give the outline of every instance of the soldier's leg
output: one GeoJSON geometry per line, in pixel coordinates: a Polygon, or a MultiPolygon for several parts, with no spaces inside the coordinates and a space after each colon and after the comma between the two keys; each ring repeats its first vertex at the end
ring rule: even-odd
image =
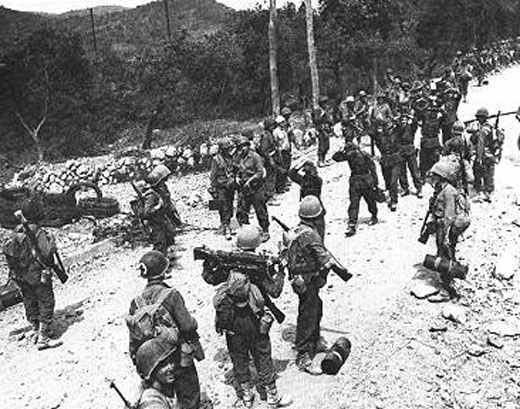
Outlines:
{"type": "Polygon", "coordinates": [[[39,315],[38,296],[35,287],[27,283],[22,281],[18,281],[21,292],[27,320],[32,324],[39,323],[39,315]]]}
{"type": "Polygon", "coordinates": [[[251,353],[259,379],[259,384],[265,387],[275,382],[276,378],[276,373],[273,365],[271,343],[269,335],[257,333],[251,345],[251,353]]]}
{"type": "Polygon", "coordinates": [[[270,166],[266,168],[266,172],[267,174],[265,182],[266,194],[268,200],[272,198],[274,196],[276,183],[276,173],[275,169],[270,166]]]}
{"type": "Polygon", "coordinates": [[[249,224],[249,215],[251,204],[251,195],[245,195],[240,191],[238,196],[237,215],[237,219],[238,223],[242,225],[245,224],[249,224]]]}
{"type": "Polygon", "coordinates": [[[359,183],[351,180],[349,188],[349,204],[348,211],[349,221],[348,219],[349,231],[354,235],[358,220],[360,202],[361,196],[359,183]]]}
{"type": "MultiPolygon", "coordinates": [[[[235,381],[239,384],[244,384],[250,382],[251,378],[249,367],[249,347],[246,339],[240,335],[227,332],[226,335],[226,341],[230,357],[233,367],[235,381]]],[[[237,394],[241,399],[243,391],[244,390],[238,389],[237,394]]]]}
{"type": "Polygon", "coordinates": [[[197,370],[194,364],[186,367],[179,367],[176,371],[176,377],[174,385],[175,390],[180,409],[199,409],[201,397],[200,384],[197,370]]]}
{"type": "Polygon", "coordinates": [[[479,164],[475,162],[473,166],[474,179],[473,186],[474,188],[478,193],[482,191],[482,165],[479,164]]]}
{"type": "Polygon", "coordinates": [[[299,294],[299,299],[295,346],[298,355],[297,359],[305,354],[312,354],[315,347],[316,325],[319,324],[321,317],[321,313],[319,310],[319,301],[318,289],[311,285],[307,285],[306,291],[302,294],[299,294]]]}
{"type": "Polygon", "coordinates": [[[385,190],[389,191],[391,186],[391,169],[390,167],[381,165],[381,169],[383,177],[385,184],[385,190]]]}
{"type": "Polygon", "coordinates": [[[419,163],[420,175],[423,181],[424,181],[425,177],[428,170],[426,167],[427,165],[426,161],[427,155],[427,149],[422,147],[421,147],[419,155],[419,163]]]}
{"type": "Polygon", "coordinates": [[[55,303],[55,298],[53,290],[52,281],[48,284],[41,284],[36,287],[36,291],[38,298],[39,322],[50,325],[52,321],[54,313],[55,303]]]}
{"type": "Polygon", "coordinates": [[[264,188],[260,188],[259,190],[252,195],[252,202],[257,218],[258,222],[260,226],[264,232],[268,232],[269,228],[269,216],[265,197],[265,193],[264,188]]]}
{"type": "Polygon", "coordinates": [[[484,191],[488,194],[489,194],[493,193],[495,188],[494,183],[495,166],[494,162],[491,162],[484,167],[483,177],[484,187],[484,191]]]}
{"type": "Polygon", "coordinates": [[[226,223],[225,224],[226,208],[226,189],[224,188],[218,188],[217,191],[217,198],[220,202],[219,214],[221,227],[223,227],[226,223]]]}
{"type": "Polygon", "coordinates": [[[399,176],[399,180],[401,187],[406,191],[410,190],[409,189],[409,185],[407,171],[407,167],[409,155],[407,154],[403,154],[403,160],[400,164],[401,169],[400,172],[399,176]]]}
{"type": "Polygon", "coordinates": [[[233,215],[233,205],[235,193],[234,189],[230,188],[225,188],[227,189],[223,189],[222,196],[221,220],[224,225],[229,226],[231,219],[233,215]]]}
{"type": "Polygon", "coordinates": [[[415,187],[418,192],[421,191],[422,187],[422,183],[419,172],[416,153],[414,152],[410,155],[408,155],[407,160],[407,165],[411,175],[415,187]]]}
{"type": "Polygon", "coordinates": [[[362,193],[362,195],[368,207],[368,209],[372,216],[372,222],[377,221],[377,217],[378,213],[377,203],[375,199],[373,191],[370,189],[364,189],[362,193]]]}
{"type": "Polygon", "coordinates": [[[390,202],[396,204],[398,201],[398,183],[400,168],[400,164],[398,163],[389,167],[388,172],[389,172],[390,186],[389,190],[390,196],[390,202]]]}

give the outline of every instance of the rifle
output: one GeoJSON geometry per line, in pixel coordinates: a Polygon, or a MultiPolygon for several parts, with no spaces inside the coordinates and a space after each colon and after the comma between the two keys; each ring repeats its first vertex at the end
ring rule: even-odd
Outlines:
{"type": "Polygon", "coordinates": [[[437,199],[439,192],[436,191],[430,199],[429,206],[424,219],[420,232],[420,236],[418,240],[421,244],[426,244],[430,235],[436,231],[436,227],[434,223],[430,221],[430,217],[433,212],[433,207],[437,199]]]}
{"type": "Polygon", "coordinates": [[[119,397],[120,397],[124,404],[127,409],[134,409],[138,406],[137,405],[133,405],[126,399],[113,380],[106,378],[104,379],[109,383],[109,387],[115,390],[119,397]]]}
{"type": "Polygon", "coordinates": [[[151,234],[148,226],[143,219],[142,214],[144,211],[145,203],[145,199],[143,194],[133,181],[131,181],[131,184],[138,197],[137,201],[134,200],[130,202],[131,207],[134,214],[139,220],[139,222],[145,234],[151,234]],[[138,202],[140,206],[140,210],[137,206],[138,202]]]}
{"type": "Polygon", "coordinates": [[[502,155],[503,143],[503,135],[500,130],[499,127],[499,122],[501,114],[501,110],[497,113],[496,120],[494,126],[494,152],[496,159],[496,163],[499,163],[501,159],[502,155]]]}
{"type": "MultiPolygon", "coordinates": [[[[337,274],[344,282],[348,282],[353,276],[348,270],[347,268],[343,266],[335,256],[324,246],[323,247],[327,252],[334,262],[331,268],[333,272],[337,274]]],[[[290,233],[291,229],[283,222],[278,218],[276,216],[272,216],[273,221],[275,221],[286,233],[290,233]]]]}
{"type": "Polygon", "coordinates": [[[212,250],[204,246],[193,248],[194,259],[199,260],[210,261],[216,264],[217,268],[210,277],[204,277],[205,281],[213,285],[217,285],[226,281],[230,271],[237,270],[247,275],[252,283],[256,285],[260,290],[265,301],[265,305],[272,313],[278,323],[282,323],[285,319],[285,315],[274,303],[266,292],[262,285],[263,280],[270,274],[271,267],[275,265],[280,265],[280,259],[276,257],[269,257],[252,253],[242,252],[228,252],[220,250],[212,250]]]}
{"type": "Polygon", "coordinates": [[[68,280],[68,276],[57,250],[55,250],[46,258],[44,257],[40,248],[39,248],[37,239],[34,233],[31,229],[21,210],[19,210],[14,213],[15,217],[19,219],[28,238],[36,260],[44,269],[48,269],[55,273],[63,285],[68,280]]]}
{"type": "MultiPolygon", "coordinates": [[[[517,110],[508,112],[504,113],[501,113],[500,111],[496,114],[490,116],[486,119],[491,119],[496,118],[498,123],[499,118],[502,116],[507,116],[515,114],[518,114],[519,111],[517,110]]],[[[464,121],[464,124],[467,125],[477,121],[476,117],[475,119],[464,121]]]]}

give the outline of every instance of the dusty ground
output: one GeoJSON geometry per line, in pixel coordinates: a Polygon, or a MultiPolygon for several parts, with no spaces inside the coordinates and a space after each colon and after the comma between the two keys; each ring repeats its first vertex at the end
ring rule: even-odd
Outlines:
{"type": "MultiPolygon", "coordinates": [[[[293,364],[294,353],[288,340],[295,323],[297,307],[296,298],[288,285],[277,304],[287,315],[286,323],[271,330],[281,392],[293,396],[295,408],[383,408],[387,409],[424,408],[519,408],[520,388],[520,291],[518,274],[510,281],[497,280],[492,274],[499,259],[513,257],[510,268],[518,270],[514,252],[519,246],[518,227],[512,223],[520,216],[516,202],[519,191],[517,137],[518,125],[512,118],[501,122],[508,129],[505,158],[497,169],[497,192],[493,204],[475,203],[472,208],[473,222],[459,248],[460,256],[471,265],[467,281],[457,283],[462,296],[458,304],[465,316],[464,323],[455,323],[442,318],[442,306],[418,300],[409,294],[420,279],[431,276],[419,266],[426,253],[435,253],[433,239],[426,247],[417,242],[418,230],[428,202],[427,197],[421,200],[411,196],[401,199],[397,213],[390,213],[384,205],[380,207],[380,224],[372,228],[366,225],[369,216],[363,204],[358,236],[345,239],[348,177],[347,164],[339,164],[320,170],[325,182],[323,197],[328,211],[326,244],[356,276],[347,285],[332,275],[323,291],[324,306],[323,335],[331,342],[345,333],[353,344],[352,353],[339,375],[314,377],[299,372],[293,364]]],[[[124,319],[130,300],[145,283],[137,275],[136,262],[146,249],[120,247],[85,264],[73,266],[70,281],[64,286],[56,284],[57,306],[56,328],[65,344],[59,349],[38,352],[25,336],[27,329],[21,305],[0,313],[0,388],[3,408],[70,409],[122,407],[120,400],[105,382],[105,377],[113,378],[130,400],[136,395],[139,381],[127,354],[127,332],[124,319]]],[[[207,359],[198,365],[203,390],[212,398],[217,408],[231,408],[235,394],[228,382],[230,365],[223,338],[216,336],[213,327],[214,311],[211,305],[214,289],[201,280],[201,265],[192,261],[191,250],[195,245],[208,244],[215,248],[228,248],[232,245],[210,231],[182,234],[177,240],[186,250],[181,261],[184,268],[175,272],[170,282],[180,290],[198,321],[207,359]]],[[[462,106],[461,117],[467,120],[480,105],[487,105],[491,111],[513,109],[520,104],[514,90],[520,89],[520,67],[515,67],[491,78],[489,87],[471,89],[469,103],[462,106]]],[[[205,191],[206,176],[201,174],[171,181],[173,196],[189,198],[192,191],[205,191]]],[[[292,226],[297,222],[298,189],[294,187],[283,198],[283,205],[269,209],[292,226]]],[[[217,227],[218,217],[201,206],[181,205],[180,210],[189,223],[217,227]]],[[[71,242],[70,235],[60,236],[68,256],[87,244],[89,227],[85,225],[78,229],[76,240],[71,242]]],[[[132,194],[129,186],[119,185],[108,193],[126,201],[132,194]]],[[[272,240],[267,247],[273,248],[281,236],[281,230],[274,224],[271,229],[272,240]]]]}

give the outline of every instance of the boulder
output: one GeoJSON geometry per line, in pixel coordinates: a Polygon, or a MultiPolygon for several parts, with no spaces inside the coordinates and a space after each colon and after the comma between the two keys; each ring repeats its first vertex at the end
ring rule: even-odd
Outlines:
{"type": "Polygon", "coordinates": [[[501,254],[493,270],[493,275],[497,278],[501,280],[508,280],[512,279],[514,275],[517,268],[518,263],[515,254],[511,250],[507,250],[501,254]]]}
{"type": "Polygon", "coordinates": [[[423,281],[419,281],[412,287],[411,292],[411,294],[417,298],[420,299],[424,299],[439,292],[439,289],[431,284],[428,283],[423,281]]]}
{"type": "Polygon", "coordinates": [[[464,324],[467,322],[466,311],[463,307],[453,304],[448,304],[443,307],[442,312],[442,316],[447,319],[456,323],[464,324]]]}

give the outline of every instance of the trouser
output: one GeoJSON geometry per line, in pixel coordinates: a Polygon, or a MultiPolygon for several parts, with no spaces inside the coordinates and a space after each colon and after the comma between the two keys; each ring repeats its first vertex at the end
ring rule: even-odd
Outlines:
{"type": "Polygon", "coordinates": [[[239,384],[250,382],[251,376],[249,365],[251,354],[258,376],[260,385],[265,386],[269,385],[275,382],[276,378],[271,352],[271,342],[268,334],[260,334],[258,328],[252,327],[250,331],[241,333],[226,332],[226,340],[229,353],[232,362],[235,379],[239,384]]]}
{"type": "Polygon", "coordinates": [[[150,240],[152,244],[154,250],[161,252],[163,255],[167,256],[168,252],[168,247],[175,243],[174,236],[164,225],[159,225],[154,223],[149,225],[151,231],[150,234],[150,240]]]}
{"type": "Polygon", "coordinates": [[[419,164],[421,177],[424,181],[427,173],[435,163],[439,160],[440,156],[440,151],[439,147],[427,147],[429,148],[422,147],[420,151],[419,159],[421,164],[419,164]]]}
{"type": "Polygon", "coordinates": [[[447,123],[442,126],[442,139],[444,145],[445,143],[453,137],[453,132],[452,130],[454,122],[449,122],[451,123],[447,123]]]}
{"type": "Polygon", "coordinates": [[[289,171],[291,164],[291,152],[285,150],[280,152],[280,162],[278,165],[282,169],[277,169],[276,174],[276,193],[283,193],[287,185],[288,180],[287,173],[289,171]]]}
{"type": "Polygon", "coordinates": [[[403,160],[401,163],[401,167],[399,177],[400,182],[402,189],[409,190],[409,185],[407,173],[407,169],[409,170],[415,187],[418,191],[422,188],[422,184],[420,179],[419,172],[415,150],[411,149],[406,152],[401,154],[403,160]]]}
{"type": "Polygon", "coordinates": [[[365,182],[356,180],[351,178],[349,188],[349,197],[350,201],[348,209],[349,225],[357,225],[358,218],[361,198],[363,198],[367,204],[369,211],[373,217],[377,217],[378,210],[374,195],[373,188],[365,182]]]}
{"type": "Polygon", "coordinates": [[[474,170],[474,187],[477,192],[483,191],[487,193],[492,193],[494,190],[494,180],[495,164],[493,160],[489,160],[482,163],[483,164],[474,163],[473,172],[474,170]]]}
{"type": "Polygon", "coordinates": [[[468,89],[469,81],[460,81],[459,84],[459,89],[465,101],[468,91],[468,89]]]}
{"type": "Polygon", "coordinates": [[[398,184],[400,168],[401,164],[397,162],[396,164],[381,166],[383,176],[385,183],[386,190],[390,191],[389,192],[390,198],[390,202],[396,204],[398,201],[398,184]]]}
{"type": "MultiPolygon", "coordinates": [[[[449,260],[456,261],[456,247],[458,239],[458,235],[451,228],[448,234],[445,228],[439,228],[436,233],[437,257],[441,257],[449,260]],[[449,237],[445,237],[447,233],[449,237]]],[[[453,282],[453,278],[448,272],[442,272],[441,275],[441,280],[443,285],[446,289],[451,290],[451,283],[453,282]]]]}
{"type": "Polygon", "coordinates": [[[296,334],[295,347],[299,355],[306,353],[314,354],[317,343],[320,338],[320,324],[322,316],[323,303],[319,295],[319,286],[314,282],[306,283],[306,291],[302,294],[298,294],[299,298],[298,313],[296,329],[296,334]]]}
{"type": "Polygon", "coordinates": [[[232,188],[223,187],[221,188],[217,188],[217,197],[221,204],[219,209],[219,213],[221,224],[229,226],[233,213],[233,203],[235,194],[235,190],[232,188]]]}
{"type": "Polygon", "coordinates": [[[264,187],[263,187],[252,193],[245,194],[240,191],[239,195],[237,213],[237,221],[241,224],[249,224],[249,214],[251,206],[253,206],[260,226],[264,232],[267,232],[269,228],[269,217],[266,203],[264,187]]]}
{"type": "Polygon", "coordinates": [[[180,409],[198,409],[200,405],[201,394],[198,374],[195,365],[189,365],[191,366],[183,367],[179,366],[176,371],[176,378],[174,383],[174,387],[180,409]]]}
{"type": "Polygon", "coordinates": [[[318,147],[317,151],[318,155],[318,160],[319,162],[323,162],[330,147],[330,137],[327,132],[322,131],[318,131],[318,147]]]}
{"type": "Polygon", "coordinates": [[[52,281],[47,284],[40,284],[32,285],[24,281],[16,281],[20,288],[25,309],[27,320],[32,323],[51,324],[54,312],[55,304],[55,298],[53,290],[52,281]]]}
{"type": "Polygon", "coordinates": [[[277,173],[276,169],[270,166],[266,166],[266,172],[265,185],[266,199],[270,199],[274,196],[276,184],[276,179],[277,173]]]}

